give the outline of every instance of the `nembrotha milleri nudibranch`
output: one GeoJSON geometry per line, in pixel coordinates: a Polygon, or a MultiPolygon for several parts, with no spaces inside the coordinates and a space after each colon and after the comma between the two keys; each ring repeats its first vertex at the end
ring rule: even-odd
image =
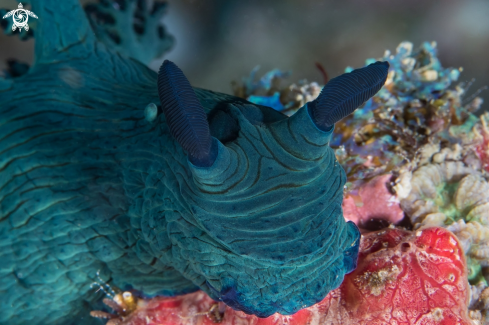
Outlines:
{"type": "Polygon", "coordinates": [[[121,288],[134,288],[148,295],[189,293],[200,288],[233,308],[264,317],[274,313],[291,314],[322,299],[342,282],[344,274],[355,269],[360,233],[352,222],[344,222],[341,206],[346,175],[328,144],[335,122],[352,112],[381,88],[387,76],[388,63],[378,62],[331,80],[316,101],[307,104],[290,118],[268,107],[258,106],[234,97],[192,87],[178,67],[166,60],[158,75],[143,65],[113,51],[97,41],[77,0],[32,0],[32,9],[39,17],[35,38],[35,62],[27,74],[0,83],[0,324],[60,324],[89,322],[88,311],[101,296],[90,287],[99,269],[104,279],[121,288]]]}

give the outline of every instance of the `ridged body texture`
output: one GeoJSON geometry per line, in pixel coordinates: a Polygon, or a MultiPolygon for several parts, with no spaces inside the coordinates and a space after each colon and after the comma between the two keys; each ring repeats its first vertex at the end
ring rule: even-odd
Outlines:
{"type": "Polygon", "coordinates": [[[159,85],[157,74],[141,64],[112,51],[96,41],[78,1],[32,0],[32,10],[40,17],[36,33],[35,63],[27,74],[15,79],[0,81],[0,324],[87,324],[93,322],[88,311],[100,302],[103,294],[91,285],[99,276],[116,288],[137,290],[147,295],[175,295],[202,289],[215,299],[224,301],[233,308],[264,317],[274,313],[291,314],[324,298],[328,292],[340,285],[344,275],[355,269],[360,235],[357,228],[343,219],[341,207],[345,174],[328,144],[332,130],[322,131],[312,120],[306,106],[290,118],[267,107],[257,106],[232,96],[191,88],[183,75],[171,70],[165,72],[159,85]],[[196,119],[184,120],[186,109],[196,119]],[[186,97],[178,99],[181,90],[186,97]]]}

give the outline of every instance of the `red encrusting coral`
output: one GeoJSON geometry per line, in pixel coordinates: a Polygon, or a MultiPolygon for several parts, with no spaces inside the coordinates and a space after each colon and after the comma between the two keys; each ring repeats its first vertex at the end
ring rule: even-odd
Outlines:
{"type": "Polygon", "coordinates": [[[469,290],[465,257],[460,245],[452,233],[442,228],[429,228],[415,232],[389,228],[384,230],[370,233],[362,238],[358,266],[356,270],[347,276],[340,287],[329,295],[321,304],[320,310],[326,320],[325,324],[370,324],[397,324],[402,325],[427,324],[440,325],[471,324],[468,314],[469,290]]]}
{"type": "Polygon", "coordinates": [[[358,266],[356,270],[346,276],[341,286],[332,292],[321,302],[313,306],[302,310],[291,316],[284,316],[277,314],[267,318],[260,318],[235,311],[228,307],[220,315],[214,301],[201,291],[195,293],[173,298],[155,298],[141,304],[136,311],[127,317],[119,324],[143,325],[207,325],[216,324],[216,316],[222,316],[221,325],[304,325],[308,324],[349,325],[393,325],[440,325],[471,324],[468,314],[469,292],[466,263],[463,252],[455,236],[444,228],[429,228],[415,232],[392,228],[382,230],[362,235],[358,266]]]}

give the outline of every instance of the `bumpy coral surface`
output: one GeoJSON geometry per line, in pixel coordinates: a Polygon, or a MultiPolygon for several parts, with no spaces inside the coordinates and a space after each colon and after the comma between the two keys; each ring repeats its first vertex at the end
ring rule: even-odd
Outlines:
{"type": "Polygon", "coordinates": [[[122,320],[120,324],[143,325],[158,324],[162,325],[217,324],[213,311],[216,311],[222,325],[307,325],[325,324],[332,325],[347,325],[351,324],[366,325],[412,325],[416,324],[431,325],[472,325],[467,308],[469,301],[470,291],[466,278],[466,268],[463,250],[452,233],[442,228],[430,228],[416,232],[412,232],[395,229],[387,229],[362,236],[358,268],[346,276],[341,286],[332,292],[321,302],[290,316],[275,315],[262,319],[226,308],[219,313],[216,303],[200,292],[177,298],[156,298],[139,307],[134,313],[122,320]]]}
{"type": "Polygon", "coordinates": [[[439,164],[427,164],[417,169],[413,174],[411,180],[411,190],[407,198],[403,199],[401,202],[403,209],[411,218],[417,229],[422,225],[431,225],[441,226],[445,224],[449,224],[462,218],[473,219],[479,219],[481,211],[485,220],[484,210],[488,210],[485,204],[489,202],[489,185],[476,170],[470,168],[460,161],[449,161],[439,164]]]}

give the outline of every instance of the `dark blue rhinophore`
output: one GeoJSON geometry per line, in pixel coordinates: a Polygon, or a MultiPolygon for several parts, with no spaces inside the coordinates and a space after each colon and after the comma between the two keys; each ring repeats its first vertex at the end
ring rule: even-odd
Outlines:
{"type": "Polygon", "coordinates": [[[217,154],[217,145],[211,138],[207,116],[196,95],[191,85],[180,69],[171,61],[165,60],[160,69],[158,75],[158,93],[171,134],[175,137],[178,142],[188,153],[190,162],[199,167],[208,167],[212,165],[217,154]]]}
{"type": "Polygon", "coordinates": [[[350,114],[357,108],[379,91],[384,84],[388,75],[389,63],[378,61],[366,67],[354,70],[350,73],[346,73],[330,80],[325,86],[317,99],[308,104],[310,113],[319,129],[326,130],[337,122],[350,114]]]}

